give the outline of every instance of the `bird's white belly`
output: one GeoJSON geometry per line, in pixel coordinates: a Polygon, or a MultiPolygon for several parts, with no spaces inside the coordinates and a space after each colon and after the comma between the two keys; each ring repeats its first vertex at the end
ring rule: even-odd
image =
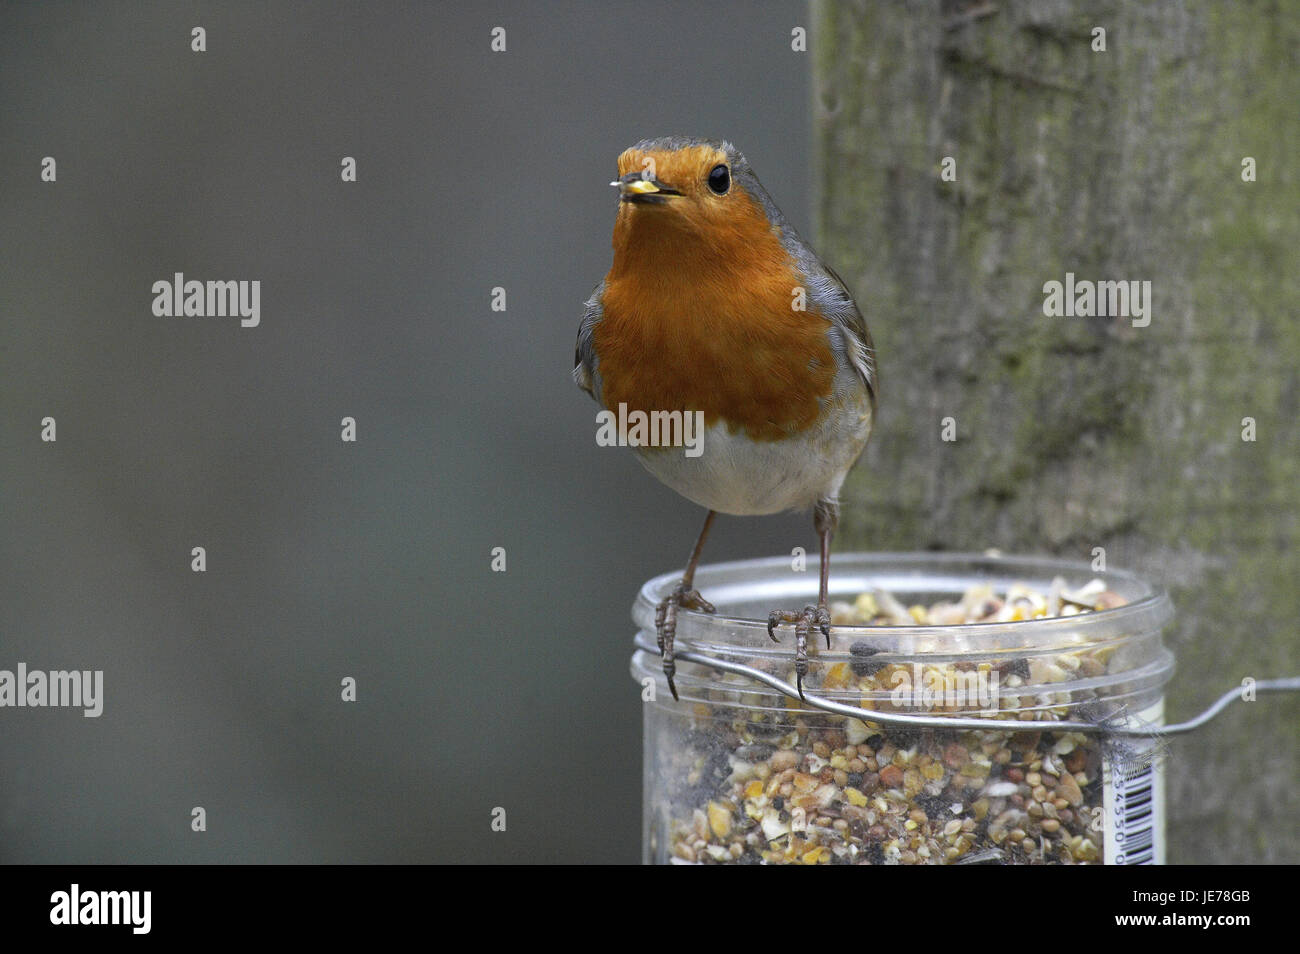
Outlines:
{"type": "Polygon", "coordinates": [[[637,450],[638,458],[655,477],[688,499],[705,508],[732,515],[762,515],[809,507],[821,499],[835,498],[846,475],[866,445],[872,426],[872,411],[865,398],[838,406],[824,416],[821,423],[800,434],[778,441],[754,441],[742,432],[733,432],[720,423],[705,428],[699,456],[689,458],[682,447],[637,450]]]}

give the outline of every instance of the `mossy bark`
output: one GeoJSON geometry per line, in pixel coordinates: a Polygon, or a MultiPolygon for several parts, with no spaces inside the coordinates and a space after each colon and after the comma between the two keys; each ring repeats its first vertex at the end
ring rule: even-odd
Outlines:
{"type": "MultiPolygon", "coordinates": [[[[1182,719],[1243,678],[1300,674],[1300,252],[1300,20],[1282,3],[931,2],[817,5],[814,36],[819,250],[854,290],[876,341],[881,371],[879,423],[871,447],[845,488],[840,549],[985,549],[1091,558],[1103,546],[1108,565],[1134,570],[1169,586],[1179,614],[1167,640],[1179,659],[1166,713],[1182,719]],[[1151,281],[1151,324],[1136,328],[1130,319],[1046,317],[1044,283],[1077,279],[1151,281]],[[941,181],[943,157],[956,161],[956,182],[941,181]],[[955,419],[957,440],[942,440],[942,420],[955,419]],[[1105,28],[1105,52],[1093,50],[1095,27],[1105,28]],[[1245,158],[1254,159],[1256,181],[1242,181],[1245,158]],[[1243,440],[1244,418],[1254,419],[1255,441],[1243,440]]],[[[1300,701],[1276,696],[1237,708],[1170,749],[1170,862],[1300,862],[1300,701]]]]}

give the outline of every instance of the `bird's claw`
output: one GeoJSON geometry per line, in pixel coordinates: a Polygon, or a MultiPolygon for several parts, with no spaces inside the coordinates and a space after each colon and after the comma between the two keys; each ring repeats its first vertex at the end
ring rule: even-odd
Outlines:
{"type": "Polygon", "coordinates": [[[801,611],[787,611],[775,610],[769,614],[768,627],[768,634],[775,641],[779,641],[775,633],[776,626],[783,623],[793,623],[795,627],[796,644],[795,659],[795,668],[797,689],[801,700],[805,698],[802,687],[802,682],[809,669],[807,650],[808,639],[814,627],[818,628],[826,639],[827,649],[831,647],[830,628],[830,613],[824,605],[816,604],[809,604],[801,611]]]}
{"type": "Polygon", "coordinates": [[[675,684],[675,661],[673,653],[678,609],[686,609],[709,613],[717,612],[715,606],[703,598],[697,590],[687,587],[683,581],[674,589],[672,593],[657,605],[655,620],[658,647],[663,657],[663,667],[669,688],[675,701],[679,699],[675,684]]]}

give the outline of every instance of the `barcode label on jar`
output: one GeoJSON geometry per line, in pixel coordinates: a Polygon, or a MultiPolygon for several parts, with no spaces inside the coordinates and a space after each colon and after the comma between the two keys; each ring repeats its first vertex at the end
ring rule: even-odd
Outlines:
{"type": "MultiPolygon", "coordinates": [[[[1139,739],[1123,740],[1135,750],[1125,760],[1127,765],[1115,767],[1108,758],[1104,763],[1103,790],[1105,816],[1104,863],[1116,865],[1156,865],[1165,863],[1164,828],[1164,776],[1156,742],[1139,739]],[[1150,758],[1146,765],[1142,765],[1145,756],[1150,758]]],[[[1162,724],[1164,705],[1158,704],[1139,714],[1130,724],[1137,725],[1162,724]]]]}

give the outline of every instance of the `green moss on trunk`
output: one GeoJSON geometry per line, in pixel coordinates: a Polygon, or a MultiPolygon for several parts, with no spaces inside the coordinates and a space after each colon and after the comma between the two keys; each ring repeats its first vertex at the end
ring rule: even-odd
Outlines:
{"type": "MultiPolygon", "coordinates": [[[[1300,268],[1300,23],[1282,4],[1097,4],[995,0],[991,3],[820,4],[814,33],[819,249],[855,290],[879,349],[882,383],[878,434],[845,490],[842,549],[984,549],[1090,558],[1093,546],[1105,547],[1109,561],[1169,585],[1179,612],[1170,640],[1180,662],[1167,710],[1181,718],[1241,678],[1300,673],[1300,268]],[[1043,285],[1070,272],[1089,280],[1150,280],[1152,322],[1142,329],[1125,319],[1045,317],[1043,285]],[[939,180],[944,156],[957,159],[957,181],[939,180]],[[1092,51],[1092,27],[1105,27],[1107,52],[1092,51]],[[1242,159],[1255,158],[1258,181],[1242,182],[1242,159]],[[956,419],[957,442],[940,440],[945,417],[956,419]],[[1256,420],[1257,441],[1241,440],[1245,417],[1256,420]]],[[[1236,711],[1174,747],[1170,777],[1171,861],[1299,861],[1300,704],[1276,697],[1236,711]]]]}

